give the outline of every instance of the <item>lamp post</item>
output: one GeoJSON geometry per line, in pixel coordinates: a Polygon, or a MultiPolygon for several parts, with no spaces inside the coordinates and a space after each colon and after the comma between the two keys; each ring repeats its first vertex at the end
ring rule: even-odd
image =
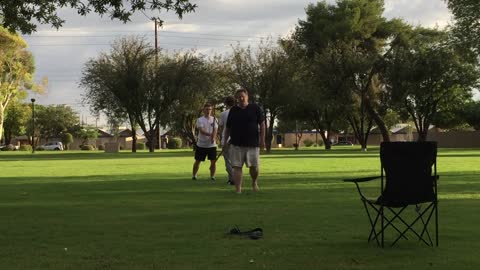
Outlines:
{"type": "Polygon", "coordinates": [[[35,105],[35,99],[33,98],[31,99],[32,105],[32,153],[35,153],[35,109],[34,111],[35,105]]]}

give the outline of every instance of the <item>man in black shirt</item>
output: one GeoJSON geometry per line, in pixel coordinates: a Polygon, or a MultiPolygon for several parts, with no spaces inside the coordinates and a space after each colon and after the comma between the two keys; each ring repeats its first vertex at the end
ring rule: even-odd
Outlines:
{"type": "Polygon", "coordinates": [[[237,106],[231,108],[226,125],[225,135],[228,139],[230,135],[229,150],[231,162],[233,170],[233,179],[235,184],[236,192],[241,194],[242,188],[242,168],[244,163],[249,169],[250,175],[252,179],[252,187],[254,192],[258,191],[258,186],[257,181],[259,173],[259,149],[265,147],[265,123],[263,113],[261,109],[257,104],[248,104],[248,92],[244,89],[240,89],[236,91],[235,96],[237,100],[237,106]]]}

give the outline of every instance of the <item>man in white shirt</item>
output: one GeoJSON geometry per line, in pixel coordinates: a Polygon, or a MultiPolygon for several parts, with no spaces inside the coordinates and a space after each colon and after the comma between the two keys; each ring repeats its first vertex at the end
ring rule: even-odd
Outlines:
{"type": "Polygon", "coordinates": [[[228,180],[227,184],[234,185],[233,178],[233,171],[231,165],[230,156],[228,150],[227,144],[230,138],[226,138],[225,133],[225,128],[228,117],[229,112],[231,108],[235,105],[235,99],[233,96],[229,96],[225,98],[224,103],[226,110],[221,113],[220,115],[219,122],[219,126],[222,131],[222,136],[221,141],[223,156],[225,161],[225,165],[228,176],[228,180]]]}
{"type": "Polygon", "coordinates": [[[218,126],[215,119],[212,115],[213,107],[210,103],[206,103],[203,108],[203,116],[198,119],[196,125],[198,129],[197,146],[195,152],[195,161],[193,166],[192,177],[193,180],[197,180],[197,175],[199,168],[201,162],[205,160],[207,156],[211,163],[210,168],[210,179],[215,182],[216,162],[216,150],[217,146],[215,140],[217,134],[218,126]]]}

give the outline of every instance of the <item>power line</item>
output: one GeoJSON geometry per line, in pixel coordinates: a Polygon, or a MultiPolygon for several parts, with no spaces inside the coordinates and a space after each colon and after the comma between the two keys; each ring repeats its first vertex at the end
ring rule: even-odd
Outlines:
{"type": "MultiPolygon", "coordinates": [[[[113,44],[109,43],[85,43],[81,44],[77,43],[73,43],[69,44],[29,44],[29,46],[34,47],[54,46],[58,47],[59,46],[105,46],[110,46],[113,44]]],[[[184,46],[190,46],[195,47],[199,46],[204,47],[229,47],[230,43],[229,45],[208,44],[204,44],[184,43],[160,43],[160,45],[184,46]]]]}
{"type": "MultiPolygon", "coordinates": [[[[99,38],[114,37],[123,36],[119,34],[117,35],[65,35],[47,36],[49,35],[43,36],[45,35],[37,36],[32,36],[32,38],[99,38]]],[[[167,36],[162,36],[162,38],[169,38],[173,37],[173,38],[194,39],[208,40],[229,41],[239,42],[241,41],[250,42],[260,42],[262,41],[252,40],[226,39],[220,38],[198,37],[194,37],[175,35],[169,35],[167,36]]]]}
{"type": "MultiPolygon", "coordinates": [[[[186,32],[176,31],[164,30],[160,32],[163,33],[185,34],[189,35],[208,36],[230,37],[252,38],[257,39],[265,39],[269,37],[267,36],[258,36],[236,35],[221,34],[203,33],[198,33],[186,32]]],[[[89,31],[89,33],[132,33],[130,32],[139,33],[149,33],[152,31],[150,30],[141,31],[135,30],[96,30],[94,31],[89,31]]],[[[76,29],[72,29],[70,30],[66,30],[61,32],[76,32],[83,31],[83,32],[86,30],[76,29]]],[[[39,31],[36,33],[45,32],[52,32],[54,31],[39,31]]],[[[33,35],[29,37],[33,37],[36,35],[33,35]]]]}

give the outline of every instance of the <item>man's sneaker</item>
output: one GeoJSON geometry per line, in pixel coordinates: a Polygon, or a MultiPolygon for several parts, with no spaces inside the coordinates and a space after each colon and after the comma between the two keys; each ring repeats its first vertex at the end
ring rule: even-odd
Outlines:
{"type": "Polygon", "coordinates": [[[211,181],[215,181],[216,180],[215,177],[211,177],[211,181]]]}
{"type": "Polygon", "coordinates": [[[192,180],[197,180],[197,177],[196,176],[192,176],[192,180]]]}
{"type": "Polygon", "coordinates": [[[234,182],[230,180],[229,181],[228,179],[227,184],[232,185],[234,185],[234,182]]]}

